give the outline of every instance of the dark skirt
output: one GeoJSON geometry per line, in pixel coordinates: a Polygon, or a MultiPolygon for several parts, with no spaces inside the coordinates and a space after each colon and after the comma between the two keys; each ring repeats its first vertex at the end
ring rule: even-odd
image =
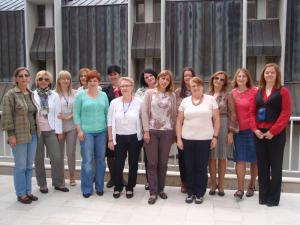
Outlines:
{"type": "Polygon", "coordinates": [[[241,161],[244,162],[256,162],[256,154],[254,138],[254,133],[250,130],[242,130],[244,131],[239,131],[239,133],[235,133],[234,136],[234,148],[235,146],[234,153],[234,161],[237,162],[241,161]]]}

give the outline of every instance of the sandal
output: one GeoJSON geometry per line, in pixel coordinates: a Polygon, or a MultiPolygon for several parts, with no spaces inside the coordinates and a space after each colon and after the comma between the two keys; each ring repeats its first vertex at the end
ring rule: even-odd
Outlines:
{"type": "Polygon", "coordinates": [[[116,199],[120,197],[121,192],[119,191],[114,191],[113,193],[113,197],[116,199]]]}
{"type": "Polygon", "coordinates": [[[245,193],[246,197],[252,197],[253,196],[255,191],[255,187],[251,188],[253,187],[249,187],[247,190],[246,195],[245,193]]]}
{"type": "Polygon", "coordinates": [[[157,200],[157,196],[155,195],[150,195],[149,199],[148,200],[148,204],[152,205],[155,204],[156,200],[157,200]]]}
{"type": "Polygon", "coordinates": [[[38,197],[37,197],[32,194],[27,194],[27,197],[32,201],[37,201],[38,199],[38,197]]]}
{"type": "Polygon", "coordinates": [[[73,179],[71,179],[70,182],[70,186],[76,186],[76,181],[73,179]]]}
{"type": "Polygon", "coordinates": [[[157,195],[159,195],[161,199],[167,199],[168,197],[166,193],[162,191],[158,193],[160,194],[157,195]]]}
{"type": "Polygon", "coordinates": [[[234,197],[237,199],[242,199],[244,194],[244,191],[240,190],[239,190],[235,192],[234,197]]]}

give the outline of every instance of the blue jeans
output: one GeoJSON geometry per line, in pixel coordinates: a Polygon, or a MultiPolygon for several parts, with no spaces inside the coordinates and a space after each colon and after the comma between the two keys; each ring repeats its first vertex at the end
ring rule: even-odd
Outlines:
{"type": "Polygon", "coordinates": [[[14,164],[15,162],[14,171],[14,184],[17,197],[18,196],[23,196],[29,193],[31,193],[32,189],[32,167],[36,151],[37,143],[37,137],[35,133],[32,137],[32,138],[31,142],[23,144],[17,144],[15,148],[12,150],[14,157],[14,164]]]}
{"type": "Polygon", "coordinates": [[[83,194],[93,194],[93,181],[95,176],[95,187],[97,192],[103,192],[104,184],[104,178],[106,165],[105,164],[105,157],[106,145],[107,131],[92,133],[85,133],[85,139],[82,141],[80,141],[81,149],[82,162],[81,171],[81,189],[83,194]]]}

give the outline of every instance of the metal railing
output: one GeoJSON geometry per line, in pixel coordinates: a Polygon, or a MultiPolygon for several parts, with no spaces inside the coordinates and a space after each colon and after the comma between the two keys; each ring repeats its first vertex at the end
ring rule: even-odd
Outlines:
{"type": "MultiPolygon", "coordinates": [[[[300,178],[300,117],[291,117],[289,125],[287,129],[287,139],[285,147],[283,165],[283,177],[293,177],[300,178]]],[[[10,146],[7,143],[6,132],[2,131],[1,124],[0,129],[1,129],[0,134],[0,163],[13,163],[13,157],[10,146]]],[[[177,149],[174,143],[171,149],[169,159],[168,172],[178,172],[178,166],[177,149]]],[[[79,143],[77,143],[76,148],[76,164],[79,168],[81,163],[80,148],[79,143]]],[[[144,157],[143,158],[144,153],[142,150],[141,152],[139,164],[139,170],[142,171],[145,169],[143,161],[144,157]]],[[[227,169],[227,173],[234,173],[234,162],[228,162],[227,169]]],[[[46,157],[46,164],[49,164],[49,159],[46,157]]]]}

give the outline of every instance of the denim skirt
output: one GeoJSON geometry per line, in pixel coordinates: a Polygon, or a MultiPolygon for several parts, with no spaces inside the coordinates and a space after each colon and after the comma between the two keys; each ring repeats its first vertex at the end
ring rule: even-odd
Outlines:
{"type": "Polygon", "coordinates": [[[250,129],[248,130],[244,130],[234,134],[234,160],[235,162],[239,161],[248,162],[255,162],[256,160],[256,152],[255,145],[254,134],[250,129]]]}

